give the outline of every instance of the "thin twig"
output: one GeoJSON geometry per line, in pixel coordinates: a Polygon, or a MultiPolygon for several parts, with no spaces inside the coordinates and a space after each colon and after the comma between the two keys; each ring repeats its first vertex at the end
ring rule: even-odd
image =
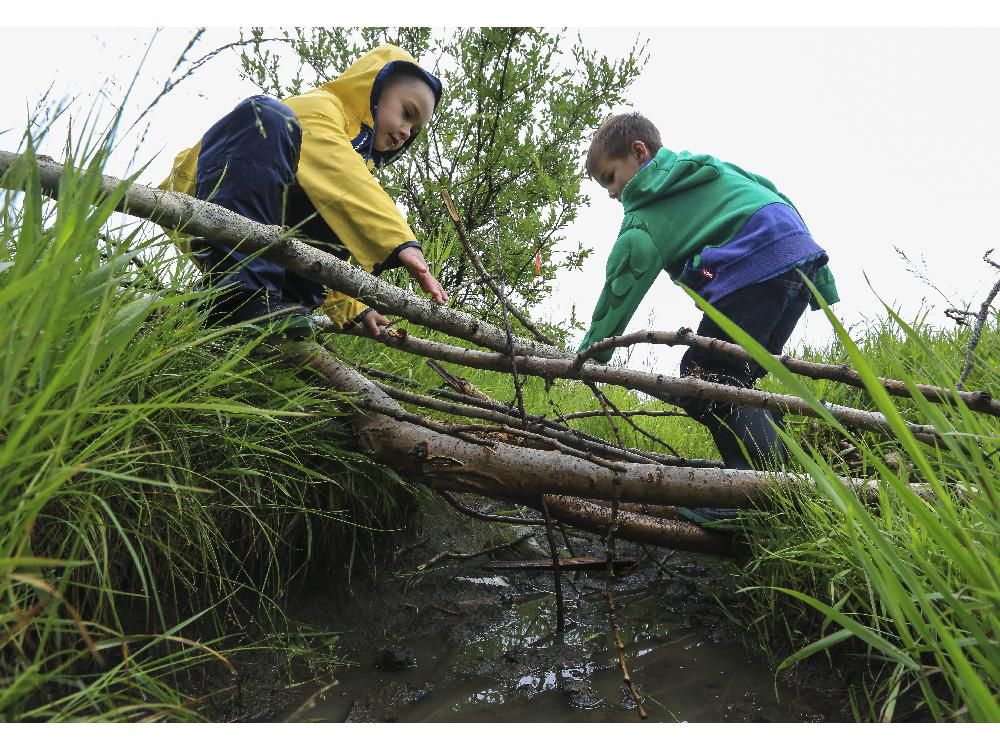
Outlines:
{"type": "MultiPolygon", "coordinates": [[[[632,448],[619,448],[608,442],[587,433],[536,415],[529,415],[530,421],[555,430],[567,431],[576,438],[589,444],[611,456],[643,463],[658,463],[668,466],[685,466],[695,468],[724,468],[724,464],[720,461],[704,459],[693,459],[669,456],[632,448]]],[[[516,410],[505,405],[492,402],[484,402],[462,394],[457,394],[437,389],[430,389],[430,393],[438,396],[487,409],[491,409],[503,414],[512,414],[516,410]]],[[[599,412],[594,416],[600,416],[599,412]]]]}
{"type": "Polygon", "coordinates": [[[575,557],[576,555],[569,541],[569,536],[563,523],[562,520],[558,520],[557,524],[563,539],[563,543],[571,557],[575,557]]]}
{"type": "Polygon", "coordinates": [[[357,363],[353,366],[360,372],[384,380],[388,380],[394,382],[410,387],[423,388],[425,385],[409,378],[395,374],[386,372],[357,363]]]}
{"type": "MultiPolygon", "coordinates": [[[[990,308],[1000,289],[1000,280],[998,280],[982,304],[976,317],[976,321],[972,336],[969,343],[963,368],[960,377],[956,383],[956,389],[964,390],[964,382],[972,370],[974,352],[977,347],[989,313],[990,308]]],[[[1000,270],[1000,265],[990,259],[993,249],[991,249],[984,255],[983,260],[1000,270]]]]}
{"type": "Polygon", "coordinates": [[[624,442],[616,424],[610,415],[608,407],[609,402],[596,384],[588,381],[586,384],[594,394],[603,410],[603,414],[607,421],[615,437],[616,442],[619,447],[624,447],[624,442]]]}
{"type": "Polygon", "coordinates": [[[624,645],[621,639],[616,616],[612,589],[613,585],[615,558],[615,534],[618,522],[619,502],[618,492],[612,498],[611,521],[608,526],[605,542],[606,552],[605,593],[609,621],[616,650],[619,665],[623,675],[623,681],[635,703],[639,717],[644,720],[648,717],[642,703],[642,698],[632,681],[625,659],[624,645]]]}
{"type": "Polygon", "coordinates": [[[443,490],[438,490],[438,494],[451,506],[457,511],[475,519],[489,522],[510,524],[517,525],[545,525],[544,519],[532,519],[513,516],[503,516],[484,513],[471,508],[463,504],[447,491],[443,490]]]}
{"type": "Polygon", "coordinates": [[[511,305],[490,276],[472,247],[462,222],[446,188],[441,188],[441,195],[451,219],[457,230],[464,251],[484,283],[488,285],[500,300],[505,310],[509,310],[518,320],[537,340],[552,346],[556,345],[554,341],[541,332],[525,315],[511,305]]]}
{"type": "MultiPolygon", "coordinates": [[[[638,416],[653,417],[675,417],[673,416],[685,417],[689,416],[684,412],[679,410],[625,410],[618,411],[612,416],[627,417],[634,417],[638,416]]],[[[562,414],[558,417],[559,421],[567,421],[604,416],[606,412],[602,411],[592,411],[574,412],[566,414],[562,414]]]]}
{"type": "Polygon", "coordinates": [[[418,565],[417,570],[423,570],[443,560],[459,560],[470,559],[515,546],[519,544],[532,536],[534,532],[529,531],[523,534],[513,541],[490,547],[474,553],[461,553],[445,550],[425,562],[418,565]]]}
{"type": "MultiPolygon", "coordinates": [[[[524,429],[528,428],[527,417],[525,412],[522,388],[518,374],[516,361],[514,357],[514,335],[509,321],[507,300],[504,282],[502,259],[499,237],[499,223],[497,223],[496,258],[498,270],[499,285],[494,289],[502,306],[502,315],[507,341],[507,349],[506,353],[510,361],[515,394],[524,429]]],[[[447,195],[446,190],[442,195],[447,195]]]]}
{"type": "Polygon", "coordinates": [[[471,396],[486,401],[496,401],[483,392],[468,380],[460,377],[449,371],[442,365],[431,358],[426,358],[425,363],[451,387],[458,393],[471,396]]]}
{"type": "Polygon", "coordinates": [[[544,522],[552,561],[556,601],[557,621],[556,632],[561,636],[565,631],[565,607],[562,589],[562,574],[558,552],[552,526],[553,522],[544,496],[541,503],[544,516],[544,522]]]}
{"type": "Polygon", "coordinates": [[[667,449],[673,456],[679,456],[677,450],[661,439],[640,427],[614,404],[607,395],[601,392],[601,397],[611,409],[615,415],[625,420],[627,424],[635,430],[655,443],[667,449]]]}

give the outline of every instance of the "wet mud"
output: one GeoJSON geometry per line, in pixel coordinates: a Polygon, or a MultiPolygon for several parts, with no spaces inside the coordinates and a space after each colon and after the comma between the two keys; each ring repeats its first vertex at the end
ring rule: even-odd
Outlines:
{"type": "MultiPolygon", "coordinates": [[[[556,602],[552,570],[489,570],[484,566],[497,559],[542,559],[549,556],[544,528],[489,525],[439,509],[424,514],[411,537],[399,539],[396,550],[370,580],[356,581],[338,596],[313,595],[298,602],[291,615],[320,629],[338,631],[335,652],[351,664],[320,675],[303,669],[272,704],[276,710],[255,716],[271,720],[322,722],[464,721],[529,722],[642,721],[625,685],[609,624],[604,571],[576,571],[562,575],[567,630],[556,633],[556,602]],[[443,559],[423,569],[419,567],[446,551],[471,553],[529,533],[533,535],[513,548],[471,559],[443,559]]],[[[725,614],[732,597],[728,563],[701,555],[646,548],[619,541],[617,555],[640,561],[614,578],[613,597],[627,666],[651,722],[808,722],[849,720],[838,685],[820,678],[793,685],[744,644],[744,628],[725,614]]],[[[600,540],[570,535],[569,542],[574,556],[605,554],[600,540]]]]}

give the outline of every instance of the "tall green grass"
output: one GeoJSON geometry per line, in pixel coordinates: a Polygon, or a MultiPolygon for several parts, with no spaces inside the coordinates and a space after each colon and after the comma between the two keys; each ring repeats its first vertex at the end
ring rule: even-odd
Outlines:
{"type": "Polygon", "coordinates": [[[260,621],[282,628],[281,602],[312,573],[338,572],[359,539],[353,530],[391,525],[403,485],[399,477],[356,452],[341,408],[325,389],[288,366],[279,353],[245,330],[206,330],[190,270],[164,243],[138,228],[118,230],[115,244],[101,240],[121,194],[101,195],[100,178],[109,151],[106,140],[68,150],[64,158],[79,171],[66,170],[55,202],[43,197],[30,139],[26,158],[7,179],[0,228],[0,480],[0,720],[195,718],[196,706],[182,685],[198,670],[232,671],[224,651],[260,621]],[[142,257],[142,272],[131,260],[142,257]]]}
{"type": "MultiPolygon", "coordinates": [[[[920,320],[910,326],[891,312],[857,344],[827,310],[838,341],[821,360],[846,362],[861,374],[867,387],[864,393],[831,383],[822,385],[823,399],[882,411],[892,427],[891,436],[853,435],[838,426],[807,385],[725,320],[719,322],[766,367],[784,390],[809,400],[825,417],[824,427],[818,431],[787,431],[785,439],[797,465],[816,480],[816,492],[795,492],[775,488],[775,511],[749,516],[746,524],[751,550],[751,561],[738,573],[762,634],[781,629],[799,649],[780,665],[784,668],[820,652],[861,654],[865,664],[854,699],[859,719],[930,718],[937,720],[1000,721],[1000,433],[996,418],[972,412],[964,405],[931,404],[911,386],[918,382],[953,388],[963,361],[967,336],[932,330],[920,320]],[[879,479],[879,503],[873,506],[844,487],[837,475],[855,472],[879,479]],[[903,420],[933,424],[943,439],[933,446],[916,441],[903,420]],[[891,399],[878,382],[877,376],[897,378],[909,384],[913,400],[891,399]],[[926,483],[933,494],[929,501],[910,488],[910,482],[926,483]],[[861,458],[851,466],[843,461],[845,451],[861,458]]],[[[996,393],[1000,390],[1000,327],[995,316],[977,351],[977,364],[968,386],[996,393]]]]}

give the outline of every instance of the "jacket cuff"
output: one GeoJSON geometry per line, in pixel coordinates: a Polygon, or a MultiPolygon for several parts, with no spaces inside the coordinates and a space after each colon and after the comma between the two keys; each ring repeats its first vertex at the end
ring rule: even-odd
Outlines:
{"type": "Polygon", "coordinates": [[[364,319],[369,313],[373,312],[373,309],[369,307],[364,310],[352,319],[345,325],[344,329],[347,330],[351,328],[356,325],[360,325],[364,319]]]}
{"type": "Polygon", "coordinates": [[[395,248],[389,256],[382,262],[374,265],[372,271],[373,275],[377,276],[386,271],[396,268],[402,267],[402,263],[399,260],[399,253],[403,250],[409,247],[416,247],[422,249],[418,241],[408,241],[395,248]]]}

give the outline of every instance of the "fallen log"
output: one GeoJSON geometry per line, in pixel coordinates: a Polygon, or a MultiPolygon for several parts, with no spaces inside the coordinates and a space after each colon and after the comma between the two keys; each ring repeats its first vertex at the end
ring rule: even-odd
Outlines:
{"type": "MultiPolygon", "coordinates": [[[[152,221],[165,229],[205,238],[234,247],[239,246],[242,252],[263,251],[266,257],[280,263],[292,272],[348,294],[385,314],[391,314],[497,351],[508,351],[508,338],[505,331],[461,311],[434,304],[378,279],[360,268],[296,239],[283,227],[260,224],[215,204],[204,202],[182,193],[160,190],[134,183],[129,184],[116,211],[152,221]]],[[[18,182],[28,156],[0,150],[0,188],[22,189],[18,182]]],[[[40,157],[37,164],[41,187],[46,194],[57,198],[65,165],[40,157]]],[[[573,356],[571,352],[539,342],[513,337],[514,353],[551,357],[573,356]]],[[[101,184],[103,193],[108,196],[125,185],[124,181],[104,175],[101,184]]]]}
{"type": "MultiPolygon", "coordinates": [[[[295,361],[312,369],[349,400],[356,410],[351,420],[361,451],[411,480],[439,489],[478,493],[543,510],[543,495],[551,516],[588,530],[605,531],[611,520],[611,510],[583,499],[619,496],[625,501],[669,503],[697,506],[743,507],[766,498],[767,474],[716,469],[684,469],[646,464],[617,464],[615,470],[559,453],[505,444],[483,445],[433,431],[398,418],[405,410],[361,374],[334,359],[323,347],[309,341],[285,344],[282,349],[295,361]],[[564,497],[567,490],[583,497],[564,497]]],[[[732,543],[728,536],[684,522],[619,512],[618,537],[686,550],[728,554],[732,543]]]]}
{"type": "MultiPolygon", "coordinates": [[[[312,369],[355,406],[354,427],[361,451],[412,480],[439,489],[469,492],[511,501],[542,511],[547,507],[552,517],[585,529],[606,531],[613,515],[608,498],[617,498],[620,503],[643,505],[732,508],[764,507],[783,483],[786,491],[816,488],[811,477],[791,473],[666,466],[618,462],[605,465],[553,451],[478,440],[474,442],[432,430],[406,420],[408,412],[358,372],[334,359],[322,346],[308,341],[285,344],[282,349],[294,360],[312,369]]],[[[660,518],[634,511],[618,512],[618,537],[686,550],[729,554],[731,543],[729,536],[672,518],[660,518]]],[[[841,477],[840,481],[870,502],[878,500],[878,481],[841,477]]],[[[919,495],[933,499],[933,491],[922,485],[909,485],[919,495]]]]}
{"type": "Polygon", "coordinates": [[[377,411],[360,424],[359,443],[363,451],[412,477],[421,477],[426,483],[439,488],[531,503],[540,508],[540,495],[550,492],[588,498],[608,498],[619,494],[622,500],[699,507],[745,507],[765,500],[774,476],[764,472],[682,467],[616,462],[606,467],[578,458],[540,449],[481,441],[471,442],[452,435],[437,433],[420,425],[400,420],[410,416],[401,406],[356,371],[333,358],[325,349],[314,343],[298,342],[285,345],[283,349],[300,363],[308,365],[340,393],[357,395],[351,400],[360,413],[377,411]]]}

